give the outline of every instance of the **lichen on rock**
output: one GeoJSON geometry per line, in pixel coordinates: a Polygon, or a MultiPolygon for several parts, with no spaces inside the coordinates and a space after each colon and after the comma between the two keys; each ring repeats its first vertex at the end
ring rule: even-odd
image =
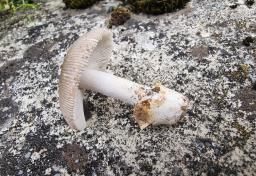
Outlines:
{"type": "MultiPolygon", "coordinates": [[[[109,14],[106,10],[113,5],[113,1],[101,1],[92,8],[81,10],[63,9],[62,0],[52,0],[53,7],[42,5],[38,10],[30,12],[34,19],[25,23],[15,15],[15,20],[0,21],[0,166],[0,175],[92,175],[247,175],[254,175],[256,168],[255,158],[256,154],[256,118],[256,59],[255,41],[249,42],[250,46],[245,46],[242,41],[249,36],[255,39],[255,3],[250,8],[245,5],[238,5],[236,9],[231,9],[227,1],[219,0],[192,0],[189,7],[176,13],[170,13],[157,16],[141,14],[134,14],[124,25],[113,28],[113,55],[108,67],[116,75],[143,84],[151,86],[158,82],[167,87],[183,93],[191,99],[191,106],[184,117],[185,121],[177,126],[163,126],[151,127],[141,130],[135,121],[132,107],[119,101],[94,92],[88,92],[88,108],[91,113],[90,124],[81,132],[75,132],[67,125],[59,109],[58,90],[58,84],[61,64],[69,47],[77,38],[95,27],[104,26],[109,14]]],[[[158,92],[160,88],[156,87],[152,91],[158,92]]]]}

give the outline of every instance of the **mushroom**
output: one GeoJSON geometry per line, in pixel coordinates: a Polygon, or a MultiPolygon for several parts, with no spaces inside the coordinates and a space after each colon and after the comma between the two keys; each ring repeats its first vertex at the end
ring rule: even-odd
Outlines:
{"type": "Polygon", "coordinates": [[[116,98],[122,101],[135,106],[134,111],[134,116],[141,129],[145,128],[151,124],[175,124],[185,113],[189,103],[188,99],[181,94],[173,90],[167,88],[158,83],[153,88],[135,83],[125,79],[115,76],[109,73],[104,72],[107,64],[110,60],[112,49],[112,33],[106,29],[95,29],[82,36],[76,41],[73,43],[68,52],[61,67],[61,72],[59,86],[59,94],[60,108],[66,120],[70,127],[78,130],[82,130],[85,128],[87,123],[84,116],[83,99],[84,90],[90,90],[98,92],[107,96],[116,98]]]}

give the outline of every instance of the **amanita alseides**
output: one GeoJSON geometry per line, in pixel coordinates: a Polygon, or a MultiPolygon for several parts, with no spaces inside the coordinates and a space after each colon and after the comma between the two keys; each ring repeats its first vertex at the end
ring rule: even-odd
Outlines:
{"type": "Polygon", "coordinates": [[[103,94],[107,96],[116,98],[122,101],[135,106],[134,111],[135,120],[139,125],[141,130],[151,124],[174,124],[183,116],[187,108],[189,102],[187,98],[181,94],[173,90],[171,90],[159,84],[156,85],[152,88],[132,82],[104,72],[106,66],[110,59],[112,50],[112,33],[106,29],[96,29],[89,32],[81,37],[73,43],[68,52],[61,67],[61,73],[59,85],[59,97],[61,110],[68,124],[73,128],[79,130],[83,130],[86,126],[86,121],[84,116],[83,99],[83,90],[85,89],[95,91],[103,94]]]}

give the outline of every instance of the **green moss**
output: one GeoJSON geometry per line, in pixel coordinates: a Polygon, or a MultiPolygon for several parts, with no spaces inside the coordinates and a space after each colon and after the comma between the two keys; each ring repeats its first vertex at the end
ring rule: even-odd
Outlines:
{"type": "Polygon", "coordinates": [[[35,3],[31,0],[0,0],[0,30],[7,29],[16,24],[27,24],[33,21],[34,15],[33,11],[39,8],[41,4],[35,3]]]}
{"type": "Polygon", "coordinates": [[[156,14],[154,15],[161,14],[171,12],[177,9],[183,8],[189,0],[123,0],[123,2],[131,7],[132,11],[139,13],[141,12],[149,14],[156,14]]]}
{"type": "Polygon", "coordinates": [[[250,66],[247,64],[241,64],[237,66],[237,70],[235,71],[229,72],[227,75],[230,79],[236,81],[243,82],[248,78],[249,74],[249,70],[250,66]]]}
{"type": "Polygon", "coordinates": [[[82,9],[87,8],[91,6],[97,2],[101,0],[63,0],[63,1],[65,4],[67,8],[76,9],[82,9]]]}
{"type": "Polygon", "coordinates": [[[6,11],[6,10],[10,9],[10,6],[7,0],[0,0],[0,12],[6,11]]]}
{"type": "Polygon", "coordinates": [[[0,0],[0,13],[2,13],[2,14],[7,12],[11,12],[14,13],[18,11],[19,12],[21,12],[31,9],[35,10],[36,9],[39,7],[39,4],[32,2],[34,1],[28,0],[0,0]]]}
{"type": "Polygon", "coordinates": [[[130,20],[131,13],[130,15],[130,10],[128,8],[122,7],[118,7],[114,9],[113,10],[111,13],[111,15],[108,26],[110,29],[113,25],[116,26],[121,25],[125,23],[129,18],[130,20]]]}

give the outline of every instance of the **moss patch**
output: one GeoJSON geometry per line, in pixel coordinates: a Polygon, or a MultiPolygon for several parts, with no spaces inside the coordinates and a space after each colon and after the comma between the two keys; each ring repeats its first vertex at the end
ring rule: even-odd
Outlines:
{"type": "Polygon", "coordinates": [[[3,13],[10,11],[14,12],[19,11],[23,11],[29,9],[37,9],[39,6],[39,4],[32,2],[34,1],[28,0],[0,0],[0,12],[3,13]]]}
{"type": "Polygon", "coordinates": [[[87,8],[91,6],[97,2],[101,0],[63,0],[63,1],[65,4],[67,8],[76,9],[83,9],[87,8]]]}
{"type": "Polygon", "coordinates": [[[130,13],[129,9],[124,7],[119,7],[115,8],[111,14],[111,15],[108,26],[110,29],[113,25],[116,26],[121,25],[125,23],[128,19],[130,19],[131,14],[130,13]]]}
{"type": "Polygon", "coordinates": [[[6,11],[6,10],[10,9],[10,3],[9,5],[8,1],[4,0],[0,0],[0,12],[6,11]]]}
{"type": "Polygon", "coordinates": [[[4,28],[10,28],[13,24],[18,23],[22,23],[24,20],[24,18],[26,22],[31,22],[33,19],[34,13],[31,12],[38,9],[39,9],[40,5],[39,3],[34,3],[33,1],[29,0],[0,0],[0,30],[2,30],[4,28]]]}
{"type": "Polygon", "coordinates": [[[183,8],[189,0],[123,0],[124,4],[125,4],[129,5],[134,12],[139,13],[141,12],[149,14],[156,14],[154,15],[161,14],[171,12],[177,9],[183,8]]]}

